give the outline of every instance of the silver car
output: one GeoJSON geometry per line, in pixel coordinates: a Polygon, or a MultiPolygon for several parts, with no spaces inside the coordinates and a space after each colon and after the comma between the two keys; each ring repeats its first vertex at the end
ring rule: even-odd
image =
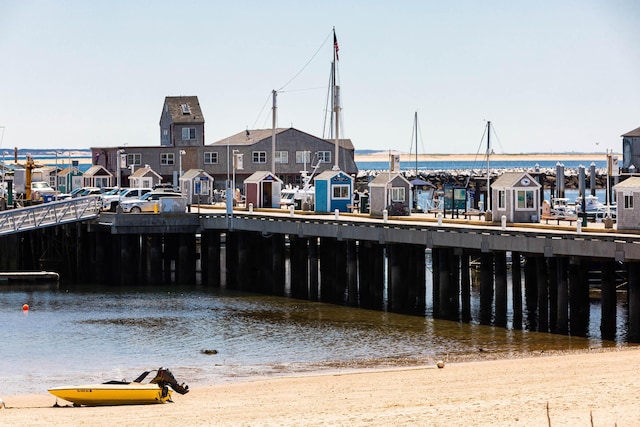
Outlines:
{"type": "Polygon", "coordinates": [[[133,198],[138,198],[143,195],[152,191],[152,188],[124,188],[120,189],[115,189],[108,193],[103,194],[101,197],[102,206],[102,210],[107,210],[115,213],[117,207],[119,203],[125,200],[133,198]]]}
{"type": "Polygon", "coordinates": [[[155,192],[150,192],[143,195],[138,198],[125,200],[121,201],[119,205],[124,213],[129,213],[154,212],[155,206],[159,204],[159,200],[164,197],[183,198],[182,194],[180,193],[161,191],[153,191],[155,192]]]}

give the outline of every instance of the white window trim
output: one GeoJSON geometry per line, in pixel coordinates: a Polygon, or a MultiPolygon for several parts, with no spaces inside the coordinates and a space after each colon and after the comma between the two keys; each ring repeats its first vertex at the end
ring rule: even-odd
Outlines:
{"type": "Polygon", "coordinates": [[[257,164],[266,164],[267,162],[267,152],[265,151],[253,151],[252,154],[252,163],[257,164]]]}
{"type": "Polygon", "coordinates": [[[218,164],[218,160],[219,158],[218,153],[217,151],[214,151],[210,152],[204,152],[204,158],[203,160],[204,164],[218,164]],[[211,161],[212,156],[213,157],[215,157],[215,161],[211,161]],[[207,155],[209,155],[209,159],[207,162],[207,155]]]}
{"type": "Polygon", "coordinates": [[[535,208],[536,204],[536,191],[527,189],[519,189],[515,190],[515,205],[514,207],[516,211],[530,211],[535,208]],[[521,192],[525,193],[524,196],[524,201],[525,207],[521,207],[519,206],[519,202],[518,193],[521,192]],[[530,207],[526,207],[526,199],[527,201],[526,193],[531,193],[532,195],[532,206],[530,207]]]}
{"type": "Polygon", "coordinates": [[[275,154],[275,162],[278,164],[288,164],[289,152],[287,151],[276,151],[275,154]]]}
{"type": "Polygon", "coordinates": [[[160,162],[161,166],[174,166],[175,164],[175,153],[167,152],[160,154],[160,162]]]}
{"type": "Polygon", "coordinates": [[[331,194],[333,199],[336,200],[350,200],[351,196],[350,191],[351,186],[348,184],[333,184],[331,187],[331,194]],[[339,188],[340,190],[340,195],[336,196],[335,190],[339,188]],[[342,191],[345,190],[347,191],[342,191]]]}

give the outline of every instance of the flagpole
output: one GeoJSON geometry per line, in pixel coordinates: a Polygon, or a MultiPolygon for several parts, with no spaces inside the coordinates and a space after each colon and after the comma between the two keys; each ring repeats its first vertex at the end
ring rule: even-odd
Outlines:
{"type": "Polygon", "coordinates": [[[335,170],[339,170],[339,113],[340,107],[339,88],[336,83],[336,62],[338,59],[338,44],[335,32],[335,26],[333,29],[334,42],[333,57],[333,68],[332,72],[333,76],[333,104],[335,116],[335,133],[334,137],[335,151],[335,161],[333,169],[335,170]]]}

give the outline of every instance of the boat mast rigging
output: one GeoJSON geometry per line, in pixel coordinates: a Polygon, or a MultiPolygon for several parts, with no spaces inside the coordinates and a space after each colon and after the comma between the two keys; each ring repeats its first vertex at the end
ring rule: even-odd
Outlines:
{"type": "Polygon", "coordinates": [[[336,70],[336,63],[338,59],[338,44],[335,32],[335,26],[333,29],[334,46],[333,51],[332,74],[333,102],[333,110],[335,118],[335,133],[334,137],[335,151],[334,155],[335,159],[333,170],[339,170],[339,121],[340,103],[339,86],[337,85],[336,70]]]}
{"type": "Polygon", "coordinates": [[[489,204],[490,198],[490,152],[491,154],[490,147],[491,124],[491,121],[487,121],[487,149],[486,153],[487,169],[487,195],[485,205],[485,209],[490,210],[490,202],[489,204]]]}

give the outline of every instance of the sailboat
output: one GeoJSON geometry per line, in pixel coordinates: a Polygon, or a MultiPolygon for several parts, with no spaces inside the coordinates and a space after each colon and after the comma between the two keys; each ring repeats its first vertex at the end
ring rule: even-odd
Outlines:
{"type": "Polygon", "coordinates": [[[413,187],[413,196],[412,207],[415,211],[422,212],[426,212],[439,208],[434,200],[435,186],[432,184],[419,178],[418,161],[418,114],[416,110],[414,117],[413,130],[414,136],[413,141],[415,141],[415,178],[410,182],[413,187]]]}

